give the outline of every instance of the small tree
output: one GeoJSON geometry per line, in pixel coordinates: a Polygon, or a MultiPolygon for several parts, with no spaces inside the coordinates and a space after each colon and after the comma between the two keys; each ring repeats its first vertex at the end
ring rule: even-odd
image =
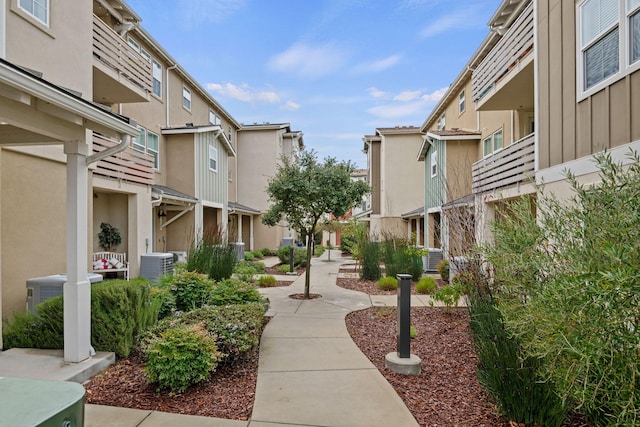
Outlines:
{"type": "MultiPolygon", "coordinates": [[[[331,214],[336,218],[344,215],[351,208],[361,201],[362,197],[369,191],[369,187],[364,182],[351,180],[350,175],[354,167],[350,162],[339,162],[334,158],[326,158],[323,163],[319,163],[315,151],[301,153],[299,163],[294,161],[284,158],[275,175],[269,181],[266,190],[272,205],[262,218],[263,225],[274,226],[282,220],[286,220],[290,226],[305,235],[313,236],[317,230],[319,220],[326,214],[331,214]]],[[[305,280],[304,298],[309,298],[310,279],[312,248],[311,239],[307,239],[307,272],[305,280]]]]}
{"type": "Polygon", "coordinates": [[[320,225],[319,223],[319,228],[323,231],[327,231],[329,234],[329,244],[326,246],[329,246],[328,258],[329,262],[331,258],[330,256],[331,250],[330,252],[331,246],[330,248],[331,233],[336,233],[342,230],[343,224],[338,221],[334,219],[330,220],[323,221],[320,225]]]}
{"type": "Polygon", "coordinates": [[[119,231],[116,227],[104,222],[99,225],[101,230],[98,234],[99,242],[99,246],[106,251],[109,252],[116,247],[121,243],[121,236],[119,231]]]}

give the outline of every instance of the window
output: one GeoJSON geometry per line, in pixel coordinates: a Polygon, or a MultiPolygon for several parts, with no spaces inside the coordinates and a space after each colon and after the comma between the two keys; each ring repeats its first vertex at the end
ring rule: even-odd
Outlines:
{"type": "Polygon", "coordinates": [[[209,148],[209,169],[214,172],[218,172],[217,171],[218,153],[216,148],[215,147],[210,145],[209,148]]]}
{"type": "Polygon", "coordinates": [[[503,145],[503,133],[502,129],[497,131],[483,140],[483,156],[487,156],[501,149],[503,145]]]}
{"type": "Polygon", "coordinates": [[[147,133],[147,153],[151,154],[154,158],[154,169],[159,170],[159,135],[149,131],[147,133]]]}
{"type": "Polygon", "coordinates": [[[442,114],[438,120],[437,123],[437,130],[445,130],[446,120],[445,114],[442,114]]]}
{"type": "Polygon", "coordinates": [[[139,52],[140,52],[141,47],[140,46],[135,40],[130,37],[128,37],[128,44],[134,49],[139,52]]]}
{"type": "Polygon", "coordinates": [[[611,81],[609,79],[622,77],[640,66],[640,0],[584,0],[578,7],[577,13],[578,23],[578,56],[579,67],[578,83],[579,95],[584,96],[601,89],[611,81]]]}
{"type": "Polygon", "coordinates": [[[438,169],[437,166],[437,151],[431,154],[431,176],[432,178],[436,176],[437,176],[438,169]]]}
{"type": "Polygon", "coordinates": [[[216,115],[214,111],[210,110],[209,111],[209,123],[212,125],[220,125],[220,118],[216,115]]]}
{"type": "Polygon", "coordinates": [[[49,25],[49,0],[19,0],[19,7],[42,23],[47,26],[49,25]]]}
{"type": "Polygon", "coordinates": [[[191,111],[191,92],[187,87],[183,86],[183,107],[190,111],[191,111]]]}
{"type": "Polygon", "coordinates": [[[142,56],[149,62],[153,61],[152,60],[151,56],[144,48],[140,48],[140,52],[141,56],[142,56]]]}
{"type": "Polygon", "coordinates": [[[459,113],[461,113],[465,111],[465,94],[464,90],[460,92],[459,99],[459,113]]]}
{"type": "Polygon", "coordinates": [[[157,97],[162,98],[162,65],[154,59],[152,61],[152,68],[153,88],[153,92],[157,97]]]}
{"type": "Polygon", "coordinates": [[[133,140],[133,144],[132,145],[133,149],[142,152],[146,152],[146,129],[142,127],[138,126],[138,128],[140,131],[139,135],[133,140]]]}

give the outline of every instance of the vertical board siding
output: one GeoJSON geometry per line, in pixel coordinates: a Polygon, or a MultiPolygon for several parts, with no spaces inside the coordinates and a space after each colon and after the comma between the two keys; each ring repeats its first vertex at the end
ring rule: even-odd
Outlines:
{"type": "Polygon", "coordinates": [[[196,133],[196,195],[200,200],[226,205],[227,201],[228,169],[228,156],[226,150],[219,141],[215,137],[213,132],[196,133]],[[218,172],[213,172],[209,170],[209,145],[213,145],[218,151],[218,172]]]}
{"type": "Polygon", "coordinates": [[[563,78],[563,44],[557,41],[562,40],[563,27],[562,29],[562,9],[557,3],[550,5],[548,21],[549,40],[552,41],[549,45],[549,94],[556,99],[549,106],[549,116],[550,120],[549,133],[550,142],[549,151],[550,164],[558,164],[563,162],[563,148],[564,144],[563,135],[564,122],[562,113],[563,109],[563,102],[562,89],[564,85],[563,78]]]}
{"type": "Polygon", "coordinates": [[[630,141],[629,128],[630,118],[628,109],[629,103],[627,95],[629,90],[627,77],[610,86],[610,99],[620,100],[610,104],[610,109],[609,120],[610,124],[609,147],[611,148],[626,144],[630,141]]]}
{"type": "Polygon", "coordinates": [[[575,73],[576,67],[576,52],[575,23],[574,19],[575,11],[575,7],[574,2],[562,1],[562,27],[564,30],[564,36],[562,39],[562,47],[563,51],[562,66],[562,86],[562,123],[564,123],[562,135],[562,159],[575,159],[577,150],[576,145],[576,107],[575,103],[576,95],[575,73]]]}
{"type": "Polygon", "coordinates": [[[446,159],[445,142],[441,140],[433,140],[433,146],[430,147],[426,154],[425,161],[425,210],[440,207],[445,201],[444,175],[445,171],[444,166],[446,163],[446,159]],[[431,154],[435,151],[437,151],[437,156],[438,172],[435,177],[431,177],[431,154]]]}
{"type": "Polygon", "coordinates": [[[607,87],[591,96],[591,110],[590,121],[580,125],[585,126],[591,126],[591,154],[602,150],[609,147],[608,117],[609,113],[609,91],[607,87]]]}
{"type": "MultiPolygon", "coordinates": [[[[550,83],[549,62],[549,41],[548,0],[538,0],[538,23],[537,21],[538,29],[537,41],[539,76],[538,82],[539,100],[538,124],[539,146],[539,169],[550,167],[549,148],[551,144],[549,132],[550,124],[549,106],[552,100],[549,88],[550,83]]],[[[555,142],[560,145],[560,140],[555,142]]]]}

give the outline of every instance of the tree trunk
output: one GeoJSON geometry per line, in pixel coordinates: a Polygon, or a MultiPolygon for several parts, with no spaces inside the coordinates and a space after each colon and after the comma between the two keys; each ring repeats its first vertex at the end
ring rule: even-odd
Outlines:
{"type": "Polygon", "coordinates": [[[310,272],[311,268],[312,248],[313,236],[315,232],[315,226],[307,236],[307,245],[306,264],[305,283],[304,298],[309,300],[310,296],[310,272]]]}

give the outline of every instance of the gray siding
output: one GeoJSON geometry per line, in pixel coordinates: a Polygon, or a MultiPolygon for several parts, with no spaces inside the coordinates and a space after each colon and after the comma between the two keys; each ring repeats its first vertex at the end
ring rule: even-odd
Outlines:
{"type": "Polygon", "coordinates": [[[213,132],[195,134],[196,192],[196,197],[204,201],[216,203],[220,203],[226,206],[228,199],[228,154],[224,147],[214,136],[213,132]],[[209,145],[214,146],[218,152],[218,171],[214,172],[209,169],[209,145]]]}
{"type": "Polygon", "coordinates": [[[446,157],[446,145],[445,141],[439,140],[434,140],[432,145],[428,150],[425,157],[425,212],[429,209],[439,207],[444,203],[445,197],[445,188],[444,184],[446,157]],[[434,177],[431,176],[431,155],[435,150],[437,153],[437,175],[434,177]]]}

